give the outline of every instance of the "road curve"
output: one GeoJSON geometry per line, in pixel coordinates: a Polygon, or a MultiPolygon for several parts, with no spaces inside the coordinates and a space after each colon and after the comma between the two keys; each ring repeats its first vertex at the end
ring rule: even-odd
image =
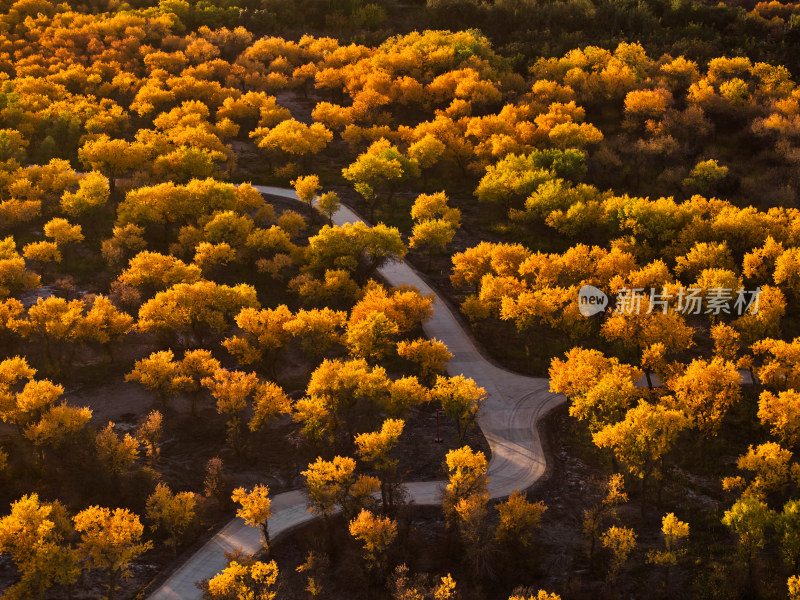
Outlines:
{"type": "MultiPolygon", "coordinates": [[[[479,412],[478,423],[490,446],[492,455],[488,466],[489,492],[493,498],[505,497],[518,489],[524,490],[536,482],[545,472],[546,461],[537,430],[537,422],[551,409],[565,401],[565,397],[549,392],[549,379],[522,376],[497,367],[482,356],[468,334],[448,307],[408,263],[394,261],[378,269],[380,274],[391,285],[409,284],[435,297],[433,317],[423,326],[426,336],[443,341],[454,356],[446,366],[450,376],[461,375],[471,378],[487,391],[487,398],[479,412]]],[[[261,548],[259,529],[245,526],[239,518],[230,521],[149,596],[149,600],[201,600],[202,594],[194,582],[212,577],[226,567],[224,553],[238,548],[252,554],[261,548]]],[[[272,539],[316,518],[309,512],[307,498],[303,492],[296,490],[275,495],[272,500],[273,516],[268,520],[272,539]]],[[[435,505],[441,502],[442,481],[407,482],[408,497],[419,505],[435,505]]],[[[343,205],[332,218],[336,226],[363,220],[354,212],[343,205]]],[[[254,186],[259,192],[296,199],[294,190],[264,186],[254,186]]]]}

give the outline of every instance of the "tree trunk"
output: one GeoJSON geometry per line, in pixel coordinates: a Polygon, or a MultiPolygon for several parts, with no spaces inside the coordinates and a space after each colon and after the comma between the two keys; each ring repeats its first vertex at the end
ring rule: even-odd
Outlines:
{"type": "Polygon", "coordinates": [[[108,600],[114,600],[115,584],[115,572],[113,569],[109,571],[108,594],[108,600]]]}
{"type": "Polygon", "coordinates": [[[323,522],[326,535],[325,536],[327,540],[328,546],[328,552],[329,556],[334,557],[336,553],[336,546],[330,521],[329,517],[327,513],[323,513],[323,522]]]}
{"type": "Polygon", "coordinates": [[[268,523],[269,522],[265,521],[261,524],[261,528],[264,539],[264,545],[266,552],[267,558],[269,558],[271,554],[271,546],[269,532],[268,523]]]}
{"type": "Polygon", "coordinates": [[[649,474],[642,476],[641,489],[641,507],[640,505],[641,512],[641,516],[644,517],[645,515],[646,501],[647,481],[649,474]]]}
{"type": "Polygon", "coordinates": [[[666,475],[666,457],[662,456],[661,460],[660,471],[660,477],[657,495],[657,504],[660,509],[662,502],[663,490],[665,485],[666,475]]]}
{"type": "Polygon", "coordinates": [[[388,491],[386,482],[384,478],[381,478],[381,483],[380,487],[382,507],[384,516],[387,512],[389,503],[388,495],[388,491]]]}

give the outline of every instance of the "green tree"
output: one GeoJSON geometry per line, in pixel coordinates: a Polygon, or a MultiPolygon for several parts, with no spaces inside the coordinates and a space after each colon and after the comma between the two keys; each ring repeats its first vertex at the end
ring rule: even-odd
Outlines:
{"type": "Polygon", "coordinates": [[[419,176],[419,166],[416,160],[410,159],[404,155],[386,139],[376,141],[350,165],[342,171],[342,175],[354,184],[354,189],[366,200],[369,210],[369,220],[374,222],[374,214],[376,206],[381,199],[391,208],[392,199],[399,185],[411,178],[419,176]]]}
{"type": "Polygon", "coordinates": [[[180,542],[196,518],[197,496],[192,492],[186,492],[172,493],[168,485],[162,483],[158,483],[155,490],[148,498],[146,504],[146,516],[153,524],[152,531],[162,531],[166,536],[165,545],[173,549],[173,553],[177,553],[177,548],[180,542]]]}
{"type": "Polygon", "coordinates": [[[800,566],[800,500],[790,500],[784,504],[782,512],[777,514],[775,526],[785,563],[790,566],[795,573],[800,566]]]}
{"type": "Polygon", "coordinates": [[[391,259],[400,260],[406,255],[406,249],[397,229],[381,224],[371,227],[361,221],[340,226],[324,226],[317,235],[310,237],[306,256],[309,270],[321,274],[328,270],[343,269],[351,273],[356,281],[361,285],[365,284],[369,278],[373,276],[377,269],[391,259]]]}
{"type": "Polygon", "coordinates": [[[440,403],[445,414],[456,423],[460,443],[462,443],[466,434],[476,421],[480,407],[486,398],[486,391],[480,387],[472,380],[460,375],[455,377],[447,378],[438,375],[435,385],[431,391],[431,398],[440,403]]]}
{"type": "Polygon", "coordinates": [[[737,538],[739,553],[747,568],[748,578],[748,583],[751,587],[753,583],[753,569],[758,556],[766,541],[766,530],[774,522],[774,514],[765,503],[752,496],[743,496],[729,510],[725,511],[722,521],[737,538]]]}

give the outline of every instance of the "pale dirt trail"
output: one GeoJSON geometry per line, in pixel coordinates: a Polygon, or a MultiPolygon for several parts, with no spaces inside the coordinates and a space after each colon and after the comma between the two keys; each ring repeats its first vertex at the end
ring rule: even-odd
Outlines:
{"type": "MultiPolygon", "coordinates": [[[[519,489],[523,490],[534,484],[545,472],[546,461],[537,430],[537,423],[550,410],[565,401],[565,397],[549,392],[549,379],[522,376],[497,367],[481,355],[470,337],[445,303],[407,263],[394,261],[378,270],[390,285],[410,284],[419,289],[421,293],[435,296],[433,317],[423,327],[427,337],[441,340],[455,357],[446,366],[450,376],[464,375],[486,389],[488,397],[479,414],[478,423],[490,446],[492,454],[488,469],[490,495],[494,498],[504,497],[519,489]]],[[[237,518],[231,521],[183,564],[157,589],[149,596],[150,600],[200,600],[202,595],[195,582],[212,577],[226,567],[224,552],[240,549],[251,554],[262,548],[259,530],[245,526],[242,520],[237,518]]],[[[272,539],[316,518],[308,510],[307,498],[303,492],[297,490],[276,495],[272,501],[273,516],[268,520],[272,539]]],[[[406,483],[409,499],[420,505],[435,505],[441,502],[442,480],[406,483]]],[[[336,225],[363,220],[347,207],[342,207],[333,217],[336,225]]],[[[261,193],[296,198],[294,190],[254,185],[261,193]]]]}

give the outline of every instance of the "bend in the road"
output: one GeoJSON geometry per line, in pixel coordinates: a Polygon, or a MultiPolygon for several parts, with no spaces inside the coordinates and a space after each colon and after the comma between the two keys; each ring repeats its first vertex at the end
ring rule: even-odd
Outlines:
{"type": "MultiPolygon", "coordinates": [[[[450,376],[461,375],[471,378],[487,391],[487,398],[479,412],[478,423],[492,451],[488,470],[490,495],[494,498],[505,497],[515,490],[529,488],[544,474],[546,467],[544,452],[537,431],[537,423],[547,412],[565,400],[562,396],[550,393],[548,379],[521,376],[496,366],[484,357],[448,306],[412,267],[404,262],[393,261],[379,268],[380,275],[391,285],[409,284],[435,299],[433,316],[423,327],[427,336],[442,341],[454,356],[446,367],[450,376]]],[[[234,519],[226,525],[173,574],[150,596],[150,600],[199,600],[203,597],[195,582],[212,577],[226,567],[224,552],[239,548],[252,554],[262,548],[259,529],[245,526],[241,519],[234,519]]],[[[308,510],[308,500],[301,491],[296,490],[276,495],[272,502],[273,514],[268,523],[272,540],[315,518],[308,510]]],[[[435,505],[441,502],[442,481],[427,481],[406,483],[408,497],[419,505],[435,505]]],[[[343,205],[333,218],[335,225],[364,221],[356,213],[343,205]]],[[[265,186],[253,186],[265,194],[297,199],[294,190],[265,186]]]]}

